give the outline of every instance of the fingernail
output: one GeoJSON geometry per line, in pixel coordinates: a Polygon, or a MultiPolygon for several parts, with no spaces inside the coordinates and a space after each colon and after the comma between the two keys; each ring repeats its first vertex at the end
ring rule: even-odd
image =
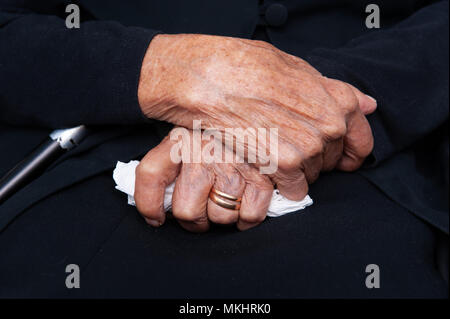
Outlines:
{"type": "Polygon", "coordinates": [[[377,100],[374,98],[368,95],[366,95],[367,97],[376,103],[377,103],[377,100]]]}
{"type": "Polygon", "coordinates": [[[152,226],[155,227],[160,227],[162,224],[159,220],[149,219],[150,218],[145,218],[146,222],[152,226]]]}

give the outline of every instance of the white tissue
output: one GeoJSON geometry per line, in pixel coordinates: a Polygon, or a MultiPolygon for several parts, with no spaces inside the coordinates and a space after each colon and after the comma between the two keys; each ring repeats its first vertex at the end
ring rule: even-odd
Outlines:
{"type": "MultiPolygon", "coordinates": [[[[139,163],[139,161],[130,161],[129,163],[125,163],[118,161],[113,172],[113,178],[116,184],[116,189],[127,194],[128,196],[128,204],[135,206],[134,196],[135,178],[135,171],[136,167],[139,163]]],[[[272,217],[278,217],[288,213],[304,209],[304,208],[313,204],[313,201],[308,194],[302,201],[293,201],[286,198],[281,195],[278,190],[274,190],[269,208],[268,209],[267,216],[272,217]]],[[[175,184],[174,182],[165,189],[164,206],[164,210],[167,211],[171,209],[172,203],[172,196],[175,184]]]]}

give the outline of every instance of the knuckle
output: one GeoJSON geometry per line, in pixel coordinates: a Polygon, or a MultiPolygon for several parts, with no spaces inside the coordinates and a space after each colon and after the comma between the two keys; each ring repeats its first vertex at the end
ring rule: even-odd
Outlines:
{"type": "Polygon", "coordinates": [[[332,90],[337,100],[339,101],[340,107],[344,114],[352,113],[357,109],[358,105],[358,99],[349,85],[343,82],[339,81],[333,81],[332,87],[333,86],[332,90]]]}
{"type": "Polygon", "coordinates": [[[294,170],[294,169],[298,168],[300,164],[300,160],[297,158],[293,156],[288,155],[286,156],[281,156],[278,163],[280,168],[286,171],[294,170]]]}
{"type": "Polygon", "coordinates": [[[353,100],[349,101],[345,106],[344,104],[344,110],[346,114],[351,114],[357,111],[359,106],[358,101],[357,101],[355,96],[354,95],[355,100],[353,100]]]}
{"type": "Polygon", "coordinates": [[[144,165],[142,160],[137,166],[135,170],[136,177],[139,176],[143,175],[144,173],[144,165]]]}
{"type": "Polygon", "coordinates": [[[323,133],[327,138],[331,140],[335,140],[345,136],[345,135],[347,131],[347,126],[345,120],[340,118],[341,117],[335,117],[330,121],[324,125],[322,129],[323,133]]]}
{"type": "Polygon", "coordinates": [[[141,162],[136,168],[135,173],[136,177],[135,182],[135,197],[137,198],[148,195],[151,191],[155,190],[164,189],[166,185],[166,176],[162,175],[160,169],[153,165],[149,165],[141,162]]]}
{"type": "Polygon", "coordinates": [[[194,222],[199,221],[202,217],[201,212],[200,212],[194,208],[190,207],[186,205],[173,205],[172,210],[173,214],[177,219],[185,221],[190,221],[194,222]]]}
{"type": "Polygon", "coordinates": [[[141,161],[136,168],[135,173],[136,173],[136,177],[147,176],[157,176],[158,174],[158,168],[144,161],[141,161]]]}
{"type": "Polygon", "coordinates": [[[356,95],[349,89],[350,91],[346,98],[343,100],[342,107],[345,114],[350,114],[354,112],[358,109],[358,101],[356,95]]]}
{"type": "Polygon", "coordinates": [[[252,213],[248,213],[246,214],[242,214],[241,219],[242,220],[247,223],[254,224],[258,224],[264,221],[266,216],[265,214],[252,213]]]}
{"type": "Polygon", "coordinates": [[[285,171],[291,171],[296,169],[300,166],[301,162],[301,158],[300,154],[296,151],[289,148],[287,149],[281,150],[281,151],[278,157],[278,164],[279,168],[285,171]]]}
{"type": "Polygon", "coordinates": [[[308,173],[307,179],[309,184],[313,183],[314,182],[319,178],[320,174],[320,170],[315,170],[313,171],[308,173]]]}
{"type": "Polygon", "coordinates": [[[321,139],[315,139],[310,142],[306,153],[308,158],[309,158],[315,157],[323,153],[324,147],[324,145],[321,139]]]}

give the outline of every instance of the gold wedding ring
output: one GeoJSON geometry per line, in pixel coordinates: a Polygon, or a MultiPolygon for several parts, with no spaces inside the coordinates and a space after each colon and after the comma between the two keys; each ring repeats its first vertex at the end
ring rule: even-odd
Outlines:
{"type": "Polygon", "coordinates": [[[211,190],[211,192],[216,194],[226,199],[233,200],[231,201],[241,202],[241,200],[242,198],[235,197],[231,195],[225,193],[218,190],[213,187],[211,190]]]}
{"type": "Polygon", "coordinates": [[[228,209],[235,210],[239,210],[241,205],[240,202],[241,202],[241,198],[235,197],[217,190],[213,187],[210,193],[209,197],[213,202],[222,207],[228,209]]]}

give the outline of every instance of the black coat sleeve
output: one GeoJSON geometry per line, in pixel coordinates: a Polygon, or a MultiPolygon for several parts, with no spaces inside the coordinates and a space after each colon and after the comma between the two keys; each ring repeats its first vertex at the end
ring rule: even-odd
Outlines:
{"type": "Polygon", "coordinates": [[[139,108],[137,93],[141,64],[147,48],[156,31],[134,27],[126,27],[116,22],[90,21],[83,22],[78,30],[66,28],[64,19],[54,15],[37,14],[20,8],[0,8],[0,122],[5,124],[49,127],[53,128],[84,124],[124,124],[137,123],[146,121],[139,108]]]}
{"type": "MultiPolygon", "coordinates": [[[[345,81],[354,85],[378,100],[378,110],[368,118],[373,131],[375,142],[373,154],[375,160],[374,165],[405,149],[443,125],[448,121],[449,63],[449,46],[448,1],[442,1],[425,7],[395,26],[387,29],[381,28],[366,35],[352,40],[344,47],[337,49],[317,49],[306,59],[325,75],[345,81]]],[[[384,13],[380,7],[381,17],[384,13]]]]}

